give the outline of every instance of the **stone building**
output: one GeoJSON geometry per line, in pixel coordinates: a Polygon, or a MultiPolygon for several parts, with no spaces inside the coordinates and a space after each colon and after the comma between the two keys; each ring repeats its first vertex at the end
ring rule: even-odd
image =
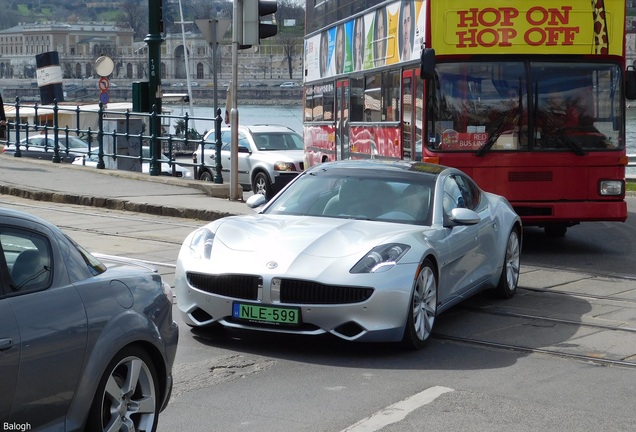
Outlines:
{"type": "MultiPolygon", "coordinates": [[[[106,55],[113,59],[116,66],[111,78],[139,80],[147,79],[148,59],[148,50],[145,42],[134,42],[132,29],[118,27],[112,24],[84,23],[71,24],[59,23],[33,23],[20,25],[0,31],[0,78],[36,78],[35,55],[53,50],[58,52],[64,78],[95,78],[94,62],[99,56],[106,55]]],[[[184,34],[166,34],[161,46],[162,80],[186,80],[186,56],[191,80],[211,80],[213,72],[212,50],[200,33],[188,32],[184,34]]],[[[285,54],[285,47],[278,45],[263,45],[256,51],[247,50],[240,53],[239,76],[243,79],[289,79],[288,59],[285,54]]],[[[231,41],[228,37],[218,48],[219,62],[218,80],[229,80],[231,72],[231,41]]],[[[299,39],[291,64],[294,79],[300,80],[302,76],[302,39],[299,39]]]]}

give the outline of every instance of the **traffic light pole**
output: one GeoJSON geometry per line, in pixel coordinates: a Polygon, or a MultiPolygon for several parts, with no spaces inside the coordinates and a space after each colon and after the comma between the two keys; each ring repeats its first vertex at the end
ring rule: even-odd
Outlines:
{"type": "Polygon", "coordinates": [[[230,124],[231,138],[230,167],[230,200],[236,201],[240,200],[238,186],[238,136],[239,114],[237,105],[238,81],[238,48],[242,38],[243,0],[236,0],[233,2],[232,35],[232,79],[230,83],[231,99],[230,124]]]}

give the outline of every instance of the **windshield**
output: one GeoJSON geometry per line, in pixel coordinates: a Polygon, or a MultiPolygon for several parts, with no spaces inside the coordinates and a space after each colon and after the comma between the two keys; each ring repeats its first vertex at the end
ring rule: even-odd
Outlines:
{"type": "Polygon", "coordinates": [[[65,143],[67,148],[69,149],[86,150],[88,149],[88,143],[78,138],[69,135],[65,140],[64,137],[60,137],[60,141],[64,142],[65,143]]]}
{"type": "Polygon", "coordinates": [[[353,172],[341,169],[332,170],[315,171],[301,176],[280,195],[271,204],[264,212],[268,214],[314,216],[369,220],[387,221],[412,224],[429,225],[432,215],[433,192],[434,188],[432,179],[419,174],[387,175],[372,171],[364,172],[353,172]]]}
{"type": "Polygon", "coordinates": [[[253,133],[253,140],[259,151],[266,151],[273,150],[271,151],[290,150],[303,150],[304,148],[302,137],[300,135],[293,133],[286,133],[269,132],[265,133],[253,133]]]}
{"type": "Polygon", "coordinates": [[[508,62],[447,63],[437,65],[437,77],[432,81],[429,96],[428,148],[432,150],[455,151],[474,151],[480,154],[490,151],[567,151],[582,154],[591,151],[622,149],[625,145],[622,126],[623,112],[621,77],[620,69],[614,64],[599,64],[528,62],[508,62]]]}

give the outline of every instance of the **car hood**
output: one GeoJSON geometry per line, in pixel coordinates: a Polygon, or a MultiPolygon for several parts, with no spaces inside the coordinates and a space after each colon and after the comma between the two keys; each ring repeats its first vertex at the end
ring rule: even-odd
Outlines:
{"type": "MultiPolygon", "coordinates": [[[[424,244],[426,227],[382,222],[320,217],[264,215],[249,215],[226,218],[209,224],[207,228],[216,233],[210,261],[192,263],[190,270],[206,272],[231,273],[250,273],[250,268],[261,273],[275,263],[277,273],[283,271],[293,274],[308,276],[338,270],[347,270],[375,246],[394,241],[404,242],[413,245],[417,243],[424,244]]],[[[411,258],[416,261],[419,257],[415,252],[411,258]]],[[[407,262],[410,258],[406,257],[400,262],[407,262]]]]}
{"type": "Polygon", "coordinates": [[[304,155],[304,150],[292,150],[276,151],[268,150],[266,151],[260,151],[252,153],[252,157],[257,158],[262,161],[268,161],[273,163],[278,161],[285,162],[299,162],[303,161],[304,155]]]}

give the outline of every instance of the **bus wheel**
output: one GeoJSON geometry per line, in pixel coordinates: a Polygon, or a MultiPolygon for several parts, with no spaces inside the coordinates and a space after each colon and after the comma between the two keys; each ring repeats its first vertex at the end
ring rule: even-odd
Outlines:
{"type": "Polygon", "coordinates": [[[546,225],[544,228],[546,235],[550,237],[564,237],[567,231],[567,225],[565,224],[560,224],[556,223],[554,224],[546,225]]]}

